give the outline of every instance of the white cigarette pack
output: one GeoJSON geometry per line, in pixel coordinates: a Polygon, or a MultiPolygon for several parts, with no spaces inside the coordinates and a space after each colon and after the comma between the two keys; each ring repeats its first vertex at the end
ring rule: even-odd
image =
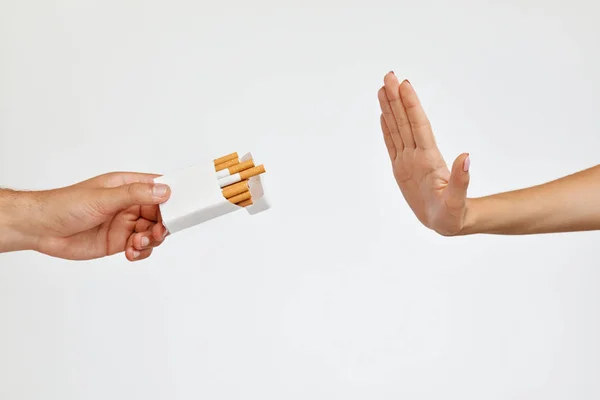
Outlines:
{"type": "MultiPolygon", "coordinates": [[[[265,195],[263,179],[260,174],[249,179],[249,188],[253,204],[245,207],[241,207],[230,202],[223,196],[214,165],[212,160],[208,160],[156,178],[155,182],[169,185],[171,192],[170,198],[164,203],[159,206],[164,226],[172,234],[182,230],[205,222],[233,212],[243,210],[252,215],[269,209],[270,205],[265,195]]],[[[239,160],[242,162],[253,158],[251,153],[247,153],[239,160]]]]}

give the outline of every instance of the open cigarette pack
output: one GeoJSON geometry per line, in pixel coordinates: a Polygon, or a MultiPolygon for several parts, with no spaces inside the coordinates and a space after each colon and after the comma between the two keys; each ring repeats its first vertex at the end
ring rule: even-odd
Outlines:
{"type": "Polygon", "coordinates": [[[168,184],[171,189],[171,196],[166,202],[160,205],[160,209],[163,223],[170,234],[205,222],[235,211],[244,210],[251,214],[256,214],[270,208],[266,195],[261,177],[265,172],[264,165],[256,165],[250,152],[240,158],[236,152],[222,157],[185,168],[175,172],[156,178],[154,182],[168,184]]]}

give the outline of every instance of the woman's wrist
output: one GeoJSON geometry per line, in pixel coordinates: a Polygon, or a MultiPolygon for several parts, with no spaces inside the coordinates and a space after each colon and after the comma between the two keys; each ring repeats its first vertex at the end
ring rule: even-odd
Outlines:
{"type": "Polygon", "coordinates": [[[24,250],[35,250],[37,247],[39,227],[43,224],[41,220],[42,212],[39,197],[36,192],[23,192],[0,189],[0,252],[4,252],[24,250]]]}
{"type": "Polygon", "coordinates": [[[516,234],[525,222],[523,216],[514,210],[518,199],[514,198],[506,202],[503,194],[467,199],[467,203],[463,228],[461,232],[462,235],[482,234],[516,234]]]}
{"type": "Polygon", "coordinates": [[[463,220],[463,226],[461,230],[457,236],[462,236],[475,234],[482,233],[479,224],[481,210],[480,199],[474,198],[467,198],[466,203],[465,212],[463,220]]]}

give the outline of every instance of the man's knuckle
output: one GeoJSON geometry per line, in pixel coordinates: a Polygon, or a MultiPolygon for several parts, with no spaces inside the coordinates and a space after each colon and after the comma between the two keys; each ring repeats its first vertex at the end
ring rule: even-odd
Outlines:
{"type": "Polygon", "coordinates": [[[130,198],[135,198],[136,196],[136,191],[135,184],[131,184],[125,186],[126,195],[130,198]]]}

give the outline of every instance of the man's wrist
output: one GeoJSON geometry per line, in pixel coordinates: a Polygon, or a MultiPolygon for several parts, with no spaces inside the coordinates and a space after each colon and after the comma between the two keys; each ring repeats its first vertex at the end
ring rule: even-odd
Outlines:
{"type": "Polygon", "coordinates": [[[35,250],[37,247],[39,229],[37,227],[40,223],[41,212],[39,199],[35,192],[24,192],[0,189],[0,252],[4,252],[24,250],[35,250]]]}

